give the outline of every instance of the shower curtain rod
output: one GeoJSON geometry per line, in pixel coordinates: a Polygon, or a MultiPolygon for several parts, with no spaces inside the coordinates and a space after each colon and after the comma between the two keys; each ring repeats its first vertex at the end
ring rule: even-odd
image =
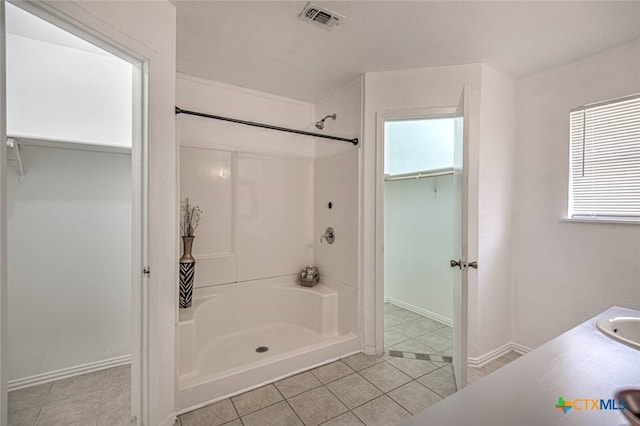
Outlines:
{"type": "Polygon", "coordinates": [[[257,127],[291,133],[328,139],[352,143],[354,145],[358,145],[359,141],[357,137],[352,139],[310,132],[282,127],[232,118],[221,116],[197,112],[182,109],[176,106],[175,109],[175,114],[184,114],[214,119],[247,125],[257,127]]]}

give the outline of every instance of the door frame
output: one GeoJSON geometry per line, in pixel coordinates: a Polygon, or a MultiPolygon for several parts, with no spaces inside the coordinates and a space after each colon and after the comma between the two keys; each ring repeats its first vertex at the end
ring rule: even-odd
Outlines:
{"type": "MultiPolygon", "coordinates": [[[[384,350],[384,255],[383,251],[384,237],[384,121],[417,119],[445,117],[456,118],[459,111],[458,105],[448,107],[416,108],[381,111],[376,113],[375,185],[375,244],[374,265],[375,269],[374,278],[375,306],[375,352],[380,355],[384,350]]],[[[468,333],[463,333],[460,337],[461,341],[459,345],[462,348],[467,348],[468,333]]],[[[461,306],[466,306],[468,302],[468,295],[467,291],[462,291],[461,306]]],[[[468,175],[468,164],[463,164],[463,181],[468,175]]],[[[463,185],[463,200],[467,198],[468,185],[463,185]]],[[[463,201],[462,208],[469,208],[463,201]]],[[[467,150],[467,144],[464,144],[463,149],[467,150]]],[[[462,155],[466,161],[468,156],[462,155]]],[[[463,226],[463,233],[467,228],[463,226]]],[[[464,218],[468,216],[463,212],[464,218]]],[[[461,327],[466,330],[466,326],[461,327]]]]}
{"type": "MultiPolygon", "coordinates": [[[[106,51],[131,64],[133,69],[131,173],[132,183],[131,202],[131,328],[132,332],[131,349],[131,411],[138,425],[145,424],[149,416],[148,385],[148,356],[147,352],[148,330],[148,299],[146,291],[149,277],[141,272],[148,263],[148,201],[149,185],[148,172],[149,80],[149,60],[106,36],[90,29],[43,2],[7,1],[10,3],[106,51]]],[[[0,175],[2,181],[0,185],[0,263],[1,267],[0,304],[1,339],[3,343],[0,347],[0,406],[2,414],[0,424],[6,424],[8,408],[7,387],[8,383],[7,370],[7,316],[8,301],[6,296],[8,287],[7,276],[7,244],[6,231],[7,219],[6,212],[7,200],[6,185],[7,169],[6,144],[2,143],[0,150],[0,175]]],[[[2,77],[0,92],[2,96],[0,107],[0,141],[6,140],[6,69],[5,30],[0,35],[2,39],[0,73],[2,77]]],[[[2,23],[5,18],[5,0],[0,0],[2,23]]]]}

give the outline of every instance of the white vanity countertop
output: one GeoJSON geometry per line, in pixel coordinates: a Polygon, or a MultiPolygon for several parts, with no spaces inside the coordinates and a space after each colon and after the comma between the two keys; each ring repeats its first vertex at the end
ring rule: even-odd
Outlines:
{"type": "MultiPolygon", "coordinates": [[[[567,401],[578,399],[614,399],[617,391],[629,388],[640,389],[640,352],[608,338],[595,328],[595,320],[604,317],[627,316],[640,317],[640,311],[617,307],[612,307],[471,385],[411,418],[403,426],[456,426],[460,425],[489,426],[504,426],[590,425],[620,426],[630,424],[620,410],[585,410],[571,409],[565,414],[555,407],[560,396],[567,401]]],[[[577,408],[583,408],[580,402],[577,408]]]]}

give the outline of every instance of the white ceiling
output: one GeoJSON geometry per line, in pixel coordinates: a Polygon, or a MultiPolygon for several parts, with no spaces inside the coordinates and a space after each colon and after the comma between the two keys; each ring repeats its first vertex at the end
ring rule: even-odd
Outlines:
{"type": "Polygon", "coordinates": [[[177,67],[180,72],[298,99],[314,102],[327,96],[362,73],[367,72],[483,62],[516,78],[533,75],[610,47],[640,38],[640,1],[507,2],[365,1],[320,1],[314,2],[345,16],[340,26],[330,31],[302,21],[298,17],[307,1],[180,1],[174,1],[178,14],[177,67]]]}

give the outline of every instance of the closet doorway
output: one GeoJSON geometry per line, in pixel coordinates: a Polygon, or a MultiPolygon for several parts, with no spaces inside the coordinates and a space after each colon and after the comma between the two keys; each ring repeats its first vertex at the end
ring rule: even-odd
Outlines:
{"type": "Polygon", "coordinates": [[[33,4],[5,4],[6,75],[7,173],[7,239],[8,305],[6,364],[9,423],[21,421],[47,424],[128,422],[131,415],[141,422],[143,360],[142,355],[143,289],[142,265],[146,264],[146,171],[144,118],[145,112],[143,63],[104,41],[82,31],[33,4]]]}
{"type": "Polygon", "coordinates": [[[466,146],[465,98],[463,93],[458,107],[378,113],[379,152],[377,191],[377,265],[376,279],[379,295],[377,313],[379,320],[377,329],[382,337],[385,354],[393,358],[390,362],[404,373],[437,394],[434,398],[445,397],[466,385],[466,329],[467,325],[466,294],[466,261],[463,268],[452,268],[452,259],[463,259],[466,251],[465,176],[463,162],[466,146]]]}

